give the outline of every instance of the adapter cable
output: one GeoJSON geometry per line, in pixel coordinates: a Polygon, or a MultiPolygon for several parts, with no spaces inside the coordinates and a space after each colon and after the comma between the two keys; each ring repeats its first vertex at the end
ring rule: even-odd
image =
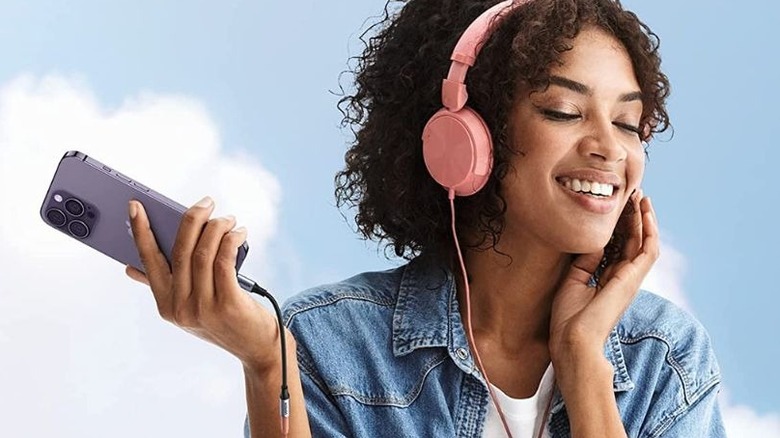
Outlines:
{"type": "Polygon", "coordinates": [[[275,298],[265,289],[260,286],[254,281],[240,274],[237,274],[238,281],[241,288],[249,292],[254,293],[269,300],[274,308],[278,322],[280,336],[281,346],[282,380],[280,398],[280,407],[281,427],[283,436],[287,436],[289,432],[290,402],[290,397],[287,384],[287,365],[286,342],[286,337],[284,325],[280,308],[275,298]]]}

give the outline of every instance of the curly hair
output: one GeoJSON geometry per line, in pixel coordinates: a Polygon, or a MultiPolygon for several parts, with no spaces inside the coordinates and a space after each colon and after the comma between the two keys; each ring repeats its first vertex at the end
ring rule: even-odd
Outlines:
{"type": "MultiPolygon", "coordinates": [[[[381,20],[360,37],[366,46],[362,55],[354,58],[354,93],[341,98],[338,106],[343,115],[342,126],[350,128],[356,137],[345,156],[346,167],[335,176],[337,206],[357,207],[355,222],[363,237],[383,242],[398,256],[410,259],[422,254],[449,259],[455,249],[451,242],[449,202],[443,189],[430,176],[423,161],[421,133],[426,122],[441,106],[441,80],[447,75],[450,54],[460,36],[474,19],[500,0],[411,0],[404,2],[388,0],[381,20]],[[375,29],[379,30],[366,41],[364,37],[375,29]]],[[[613,36],[626,47],[642,94],[643,111],[640,121],[643,142],[669,127],[669,119],[665,105],[670,90],[668,79],[660,70],[659,39],[634,13],[624,10],[619,0],[532,0],[507,13],[487,40],[467,78],[469,106],[480,113],[491,130],[494,145],[493,170],[485,187],[474,196],[455,199],[460,230],[479,237],[468,245],[473,249],[495,249],[504,226],[506,203],[501,191],[501,182],[509,170],[509,160],[515,153],[510,143],[508,121],[518,88],[543,89],[549,85],[549,71],[571,47],[571,42],[585,25],[597,26],[613,36]]],[[[619,225],[606,248],[604,266],[619,257],[625,234],[619,225]]]]}

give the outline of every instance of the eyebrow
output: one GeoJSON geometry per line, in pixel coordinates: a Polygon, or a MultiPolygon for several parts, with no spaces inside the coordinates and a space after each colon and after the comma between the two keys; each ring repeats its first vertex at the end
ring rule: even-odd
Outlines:
{"type": "MultiPolygon", "coordinates": [[[[593,95],[593,90],[586,85],[581,83],[561,76],[552,75],[549,79],[549,84],[559,86],[589,97],[593,95]]],[[[620,102],[629,102],[638,100],[642,100],[642,91],[635,91],[627,93],[621,95],[618,100],[620,102]]]]}

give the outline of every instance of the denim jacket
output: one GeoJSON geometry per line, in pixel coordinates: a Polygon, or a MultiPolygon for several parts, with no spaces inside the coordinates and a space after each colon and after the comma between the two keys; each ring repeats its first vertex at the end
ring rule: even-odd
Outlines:
{"type": "MultiPolygon", "coordinates": [[[[284,304],[284,319],[297,340],[297,354],[312,433],[316,437],[481,437],[490,401],[488,390],[470,353],[456,298],[454,276],[446,269],[419,258],[394,270],[365,273],[336,284],[317,287],[293,297],[284,304]]],[[[629,437],[725,437],[717,399],[720,383],[718,366],[707,333],[693,317],[666,300],[641,290],[605,343],[605,355],[614,367],[613,389],[624,427],[629,437]]],[[[548,423],[551,438],[569,437],[571,433],[565,405],[560,394],[556,390],[548,423]]]]}

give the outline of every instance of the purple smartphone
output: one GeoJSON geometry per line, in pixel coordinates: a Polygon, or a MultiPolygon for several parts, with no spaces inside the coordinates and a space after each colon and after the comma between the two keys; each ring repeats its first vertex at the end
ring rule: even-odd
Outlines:
{"type": "MultiPolygon", "coordinates": [[[[181,218],[187,208],[177,203],[78,151],[68,151],[60,161],[40,210],[41,217],[47,224],[126,265],[130,265],[142,271],[143,267],[129,227],[128,204],[131,199],[139,200],[144,206],[159,247],[170,263],[173,246],[181,218]]],[[[238,250],[236,270],[240,268],[248,252],[248,245],[245,241],[238,250]]]]}

